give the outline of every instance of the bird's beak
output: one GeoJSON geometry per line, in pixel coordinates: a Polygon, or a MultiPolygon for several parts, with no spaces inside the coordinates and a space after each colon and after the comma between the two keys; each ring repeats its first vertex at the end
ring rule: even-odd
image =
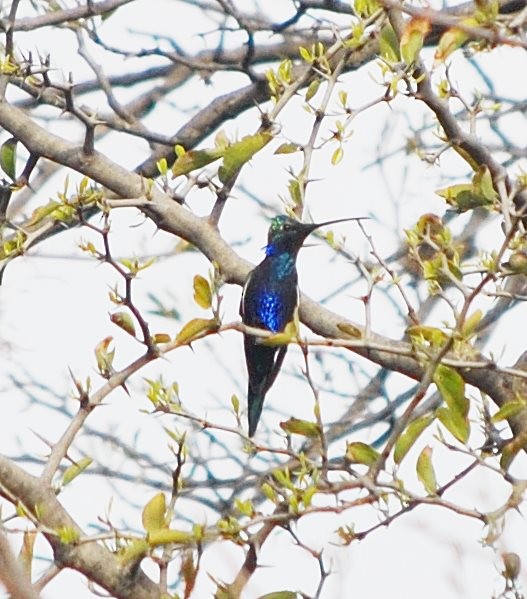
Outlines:
{"type": "Polygon", "coordinates": [[[305,228],[306,235],[318,228],[329,225],[343,222],[356,221],[364,220],[370,217],[351,217],[349,218],[339,219],[327,221],[320,223],[302,223],[302,227],[305,228]]]}

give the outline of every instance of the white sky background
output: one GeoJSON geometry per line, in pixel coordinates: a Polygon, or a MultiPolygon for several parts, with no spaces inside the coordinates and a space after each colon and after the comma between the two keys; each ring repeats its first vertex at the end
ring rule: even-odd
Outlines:
{"type": "MultiPolygon", "coordinates": [[[[109,322],[108,289],[118,280],[111,269],[85,257],[76,247],[81,240],[101,241],[86,230],[75,229],[38,246],[8,266],[0,294],[0,350],[0,396],[3,400],[0,451],[8,455],[45,455],[47,449],[37,435],[54,442],[69,421],[61,412],[63,398],[71,411],[75,409],[67,367],[81,380],[90,375],[96,389],[102,381],[95,372],[94,348],[107,334],[115,337],[117,368],[138,355],[141,348],[109,322]],[[25,395],[13,388],[11,376],[25,382],[36,381],[35,394],[58,408],[54,411],[26,402],[25,395]]],[[[336,548],[335,528],[354,522],[358,531],[375,522],[375,512],[368,507],[342,515],[301,519],[297,532],[305,544],[324,551],[334,575],[327,581],[323,597],[354,596],[366,599],[381,597],[481,599],[501,590],[500,561],[493,550],[477,542],[485,533],[480,524],[435,507],[420,508],[346,549],[336,548]]],[[[433,191],[446,183],[438,179],[439,172],[464,176],[461,162],[445,154],[441,171],[400,154],[384,163],[382,175],[378,167],[364,168],[375,159],[379,142],[386,154],[404,145],[408,118],[416,125],[427,112],[403,98],[362,113],[353,123],[353,136],[346,145],[344,160],[335,168],[329,162],[334,146],[317,154],[310,177],[322,179],[309,187],[307,208],[314,221],[367,214],[374,217],[367,225],[381,255],[388,256],[396,248],[402,228],[411,227],[424,212],[444,213],[444,203],[433,191]]],[[[216,422],[234,425],[229,400],[235,392],[245,407],[246,378],[240,334],[232,333],[194,344],[194,352],[184,348],[148,366],[130,381],[131,399],[118,389],[89,417],[88,426],[118,436],[170,467],[174,464],[161,426],[178,427],[177,419],[147,417],[143,378],[163,375],[166,381],[178,380],[184,405],[216,422]]],[[[175,3],[143,1],[122,8],[99,29],[102,38],[121,48],[138,40],[126,31],[146,31],[155,26],[159,35],[173,36],[189,50],[214,45],[195,34],[215,29],[192,8],[174,13],[175,3]]],[[[210,267],[202,255],[190,254],[163,259],[144,273],[134,287],[140,307],[155,309],[146,295],[150,290],[182,314],[181,323],[149,317],[153,330],[174,335],[184,322],[203,313],[192,301],[192,279],[196,272],[206,276],[210,267]]],[[[111,501],[112,522],[141,529],[141,508],[154,493],[143,485],[130,485],[124,494],[87,475],[79,477],[60,497],[67,509],[85,527],[107,513],[111,501]]],[[[291,548],[290,536],[277,530],[260,555],[261,567],[243,595],[248,599],[273,590],[286,589],[314,593],[318,579],[317,564],[305,551],[291,548]]],[[[255,263],[261,259],[268,223],[255,203],[246,198],[239,184],[222,217],[221,232],[242,255],[255,263]]],[[[279,196],[286,196],[289,166],[299,169],[300,156],[275,157],[277,142],[257,155],[245,169],[240,182],[270,207],[265,216],[283,211],[279,196]]],[[[277,432],[279,422],[291,416],[312,418],[306,382],[298,377],[302,363],[299,352],[290,351],[282,373],[268,396],[261,424],[277,432]]],[[[158,231],[133,209],[112,213],[112,250],[118,256],[167,254],[173,250],[176,240],[158,231]]],[[[153,129],[171,135],[201,103],[231,89],[234,76],[215,75],[210,86],[196,80],[171,97],[177,109],[163,101],[146,121],[153,129]]],[[[334,254],[321,243],[300,253],[299,270],[302,289],[317,300],[358,274],[354,266],[334,259],[334,254]]],[[[15,37],[21,48],[50,52],[58,73],[73,70],[77,81],[93,77],[72,51],[73,34],[51,30],[15,37]]],[[[227,542],[206,550],[195,598],[210,596],[214,588],[206,572],[228,583],[241,566],[242,552],[227,542]]],[[[499,508],[507,497],[498,477],[485,473],[469,477],[448,499],[484,510],[499,508]]],[[[510,365],[525,348],[512,327],[523,317],[524,305],[512,311],[491,339],[493,355],[504,365],[510,365]]],[[[510,96],[517,73],[526,72],[524,53],[500,49],[478,58],[488,68],[499,69],[498,86],[510,96]]],[[[379,69],[373,64],[344,78],[352,107],[359,107],[382,94],[379,69]]],[[[149,153],[144,141],[113,134],[96,146],[125,167],[133,168],[149,153]]],[[[523,516],[510,512],[497,549],[518,552],[527,561],[527,528],[523,516]]],[[[403,323],[381,293],[373,295],[373,330],[396,337],[402,335],[403,323]]],[[[296,105],[279,115],[284,140],[306,141],[313,119],[296,105]]],[[[47,588],[44,597],[74,596],[80,599],[94,597],[77,573],[62,573],[47,588]]],[[[330,306],[358,321],[364,322],[363,306],[357,297],[366,291],[363,280],[331,301],[330,306]]],[[[103,465],[120,466],[106,444],[93,445],[80,436],[70,454],[76,459],[88,454],[103,465]]],[[[353,222],[333,228],[337,235],[346,235],[346,248],[368,260],[368,248],[353,222]]],[[[451,77],[468,91],[482,84],[475,72],[458,57],[452,60],[451,77]]],[[[433,456],[440,483],[467,461],[438,448],[433,456]]],[[[253,110],[224,126],[230,138],[254,133],[258,123],[253,110]]],[[[223,288],[224,322],[237,319],[240,288],[223,288]]],[[[63,188],[63,171],[48,188],[37,190],[24,212],[28,213],[63,188]]],[[[100,55],[107,74],[127,70],[134,61],[100,55]]],[[[190,196],[189,205],[197,213],[207,214],[212,200],[207,191],[190,196]]],[[[212,513],[182,500],[186,517],[211,524],[212,513]]],[[[322,395],[322,411],[328,422],[342,412],[334,397],[322,395]]],[[[415,458],[429,436],[413,450],[400,474],[408,485],[412,481],[415,458]]],[[[336,384],[345,397],[351,383],[344,367],[335,360],[336,384]]],[[[499,221],[481,231],[494,247],[499,221]]],[[[224,440],[245,461],[239,439],[229,435],[224,440]]],[[[362,433],[355,438],[371,443],[380,431],[362,433]]],[[[526,457],[521,456],[513,468],[525,476],[526,457]]],[[[457,231],[467,220],[461,216],[452,227],[457,231]]],[[[280,434],[273,434],[270,442],[282,446],[280,434]]],[[[71,135],[71,126],[65,118],[63,135],[71,135]]],[[[439,323],[443,316],[434,312],[429,321],[439,323]]],[[[126,100],[126,91],[117,91],[119,99],[126,100]]],[[[407,387],[394,385],[394,395],[407,387]]],[[[376,371],[357,360],[368,373],[376,371]]],[[[143,38],[144,47],[152,45],[147,36],[143,38]]],[[[313,367],[322,384],[322,371],[313,367]]],[[[233,36],[227,43],[242,43],[233,36]]]]}

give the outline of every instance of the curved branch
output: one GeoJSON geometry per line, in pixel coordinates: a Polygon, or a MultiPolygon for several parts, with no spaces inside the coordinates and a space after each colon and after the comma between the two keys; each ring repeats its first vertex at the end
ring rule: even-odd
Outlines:
{"type": "Polygon", "coordinates": [[[58,531],[69,529],[79,537],[83,536],[82,530],[59,502],[54,491],[50,486],[43,484],[41,480],[29,474],[4,456],[0,456],[0,494],[11,502],[21,502],[30,513],[38,512],[38,522],[45,530],[44,534],[53,549],[56,566],[60,568],[72,568],[82,573],[116,597],[127,599],[131,597],[135,599],[159,599],[160,593],[156,585],[134,564],[133,568],[121,560],[102,545],[95,542],[72,543],[64,543],[59,540],[58,531]]]}

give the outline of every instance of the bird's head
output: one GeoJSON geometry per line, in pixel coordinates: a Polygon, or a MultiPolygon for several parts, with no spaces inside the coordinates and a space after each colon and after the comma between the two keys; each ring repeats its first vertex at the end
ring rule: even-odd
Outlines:
{"type": "Polygon", "coordinates": [[[268,243],[266,247],[266,255],[272,255],[282,252],[286,252],[297,253],[308,235],[316,229],[322,226],[342,222],[353,220],[359,220],[364,217],[332,220],[321,223],[303,223],[288,216],[280,215],[273,218],[271,222],[268,234],[268,243]]]}
{"type": "Polygon", "coordinates": [[[267,255],[279,252],[287,251],[296,253],[302,245],[305,239],[318,225],[302,223],[282,214],[272,219],[268,234],[267,255]]]}

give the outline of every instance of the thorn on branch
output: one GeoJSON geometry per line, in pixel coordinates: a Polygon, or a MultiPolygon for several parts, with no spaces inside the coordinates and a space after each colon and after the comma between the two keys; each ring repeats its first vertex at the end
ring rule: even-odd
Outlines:
{"type": "Polygon", "coordinates": [[[95,125],[92,123],[86,123],[86,132],[84,140],[83,149],[83,153],[90,156],[94,154],[95,142],[95,125]]]}

